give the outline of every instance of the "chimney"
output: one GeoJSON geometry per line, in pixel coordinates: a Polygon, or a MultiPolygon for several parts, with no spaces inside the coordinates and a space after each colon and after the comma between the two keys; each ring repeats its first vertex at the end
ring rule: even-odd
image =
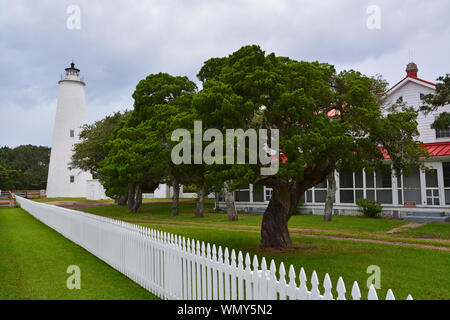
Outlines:
{"type": "Polygon", "coordinates": [[[408,64],[406,70],[407,76],[417,77],[418,72],[418,68],[416,64],[413,62],[412,62],[408,64]]]}

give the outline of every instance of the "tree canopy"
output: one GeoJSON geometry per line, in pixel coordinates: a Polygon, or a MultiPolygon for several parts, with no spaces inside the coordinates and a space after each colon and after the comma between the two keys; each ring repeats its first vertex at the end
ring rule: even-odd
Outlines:
{"type": "Polygon", "coordinates": [[[134,108],[130,117],[107,144],[108,155],[102,163],[101,173],[108,177],[105,182],[105,187],[110,194],[128,188],[128,206],[132,212],[138,212],[142,202],[142,190],[154,191],[162,181],[171,181],[175,176],[181,177],[183,173],[177,172],[171,161],[171,143],[170,136],[179,117],[191,107],[191,100],[198,87],[186,77],[175,77],[165,73],[150,75],[143,80],[139,82],[133,95],[134,101],[134,108]]]}
{"type": "MultiPolygon", "coordinates": [[[[103,176],[108,195],[128,194],[128,206],[132,212],[138,212],[142,202],[142,190],[153,191],[160,183],[197,185],[202,199],[208,190],[217,190],[224,187],[229,190],[248,183],[267,186],[273,189],[272,197],[263,217],[261,232],[261,247],[281,249],[291,244],[287,225],[290,217],[294,214],[305,191],[321,182],[335,170],[346,170],[386,168],[386,153],[396,173],[407,171],[413,165],[418,165],[420,157],[426,154],[418,141],[417,119],[418,111],[406,106],[383,107],[382,94],[388,85],[382,79],[366,76],[354,70],[336,72],[334,67],[326,63],[301,61],[265,53],[258,45],[244,47],[226,57],[213,58],[205,62],[197,76],[204,86],[199,92],[196,85],[186,77],[172,76],[164,73],[152,74],[139,82],[133,95],[134,107],[128,119],[120,124],[106,144],[104,151],[93,156],[94,163],[103,158],[98,168],[92,165],[81,155],[80,163],[103,176]],[[267,144],[257,153],[275,161],[277,170],[270,174],[262,169],[274,164],[230,161],[238,156],[236,149],[229,153],[225,152],[221,133],[231,130],[254,131],[261,137],[267,132],[267,144]],[[197,163],[173,163],[170,154],[177,142],[171,140],[173,131],[183,127],[190,137],[195,136],[194,121],[202,124],[202,139],[206,130],[216,133],[201,141],[201,148],[212,151],[211,155],[217,161],[197,163]]],[[[194,143],[189,143],[190,155],[195,159],[200,151],[194,143]]],[[[246,159],[252,158],[252,149],[245,146],[246,159]]],[[[175,194],[172,214],[176,215],[178,198],[175,194]]],[[[235,136],[233,143],[246,144],[246,138],[240,140],[235,136]]],[[[201,211],[202,202],[199,198],[197,209],[201,211]]],[[[86,153],[94,151],[94,143],[86,153]]],[[[100,141],[95,135],[89,139],[100,141]]]]}
{"type": "MultiPolygon", "coordinates": [[[[207,118],[211,114],[211,120],[220,128],[258,128],[279,130],[279,150],[288,160],[284,162],[280,161],[278,174],[271,176],[261,176],[259,165],[246,166],[247,173],[233,175],[239,182],[263,184],[273,189],[273,194],[263,219],[261,247],[282,248],[291,243],[287,226],[288,219],[295,213],[300,199],[306,190],[323,181],[328,174],[336,169],[372,168],[383,164],[385,152],[389,153],[394,168],[398,171],[406,169],[413,163],[417,163],[422,152],[415,139],[418,135],[415,111],[410,109],[395,110],[388,114],[383,113],[381,97],[385,84],[379,79],[367,77],[356,71],[351,70],[337,73],[333,66],[325,63],[299,61],[266,53],[258,46],[246,46],[227,57],[209,59],[197,75],[205,87],[196,99],[210,99],[197,110],[207,118]]],[[[238,172],[243,168],[236,165],[230,170],[238,172]]]]}
{"type": "Polygon", "coordinates": [[[46,188],[50,155],[50,148],[42,146],[24,145],[14,148],[4,147],[0,148],[0,165],[2,168],[2,174],[3,178],[0,182],[0,189],[33,190],[38,190],[46,188]]]}

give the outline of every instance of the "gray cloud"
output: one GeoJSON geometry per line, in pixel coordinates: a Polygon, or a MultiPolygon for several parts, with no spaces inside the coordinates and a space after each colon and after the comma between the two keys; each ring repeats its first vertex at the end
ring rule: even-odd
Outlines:
{"type": "Polygon", "coordinates": [[[192,80],[204,61],[213,56],[224,56],[247,44],[258,44],[267,51],[301,60],[317,60],[334,64],[338,70],[355,68],[369,75],[380,73],[392,84],[401,79],[412,49],[421,77],[433,81],[440,75],[450,72],[450,25],[446,23],[450,5],[447,0],[423,1],[369,1],[227,0],[173,0],[95,1],[79,0],[64,1],[2,0],[0,4],[0,112],[0,145],[38,144],[50,146],[57,95],[57,80],[73,58],[85,77],[89,121],[94,121],[114,111],[132,107],[131,95],[138,81],[150,73],[163,72],[189,76],[192,80]],[[366,7],[373,4],[381,7],[381,30],[369,30],[366,26],[366,7]],[[81,7],[81,30],[68,30],[66,9],[72,3],[81,7]]]}

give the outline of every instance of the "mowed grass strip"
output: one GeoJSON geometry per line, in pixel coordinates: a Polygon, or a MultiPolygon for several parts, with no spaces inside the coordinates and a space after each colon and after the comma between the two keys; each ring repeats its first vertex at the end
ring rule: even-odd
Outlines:
{"type": "Polygon", "coordinates": [[[31,299],[35,300],[60,299],[99,299],[103,300],[116,299],[157,299],[156,297],[105,263],[77,245],[43,224],[21,209],[0,209],[0,299],[31,299]],[[65,273],[70,265],[78,265],[81,270],[81,290],[69,290],[65,284],[70,274],[65,273]]]}
{"type": "MultiPolygon", "coordinates": [[[[284,262],[287,272],[291,263],[295,268],[298,276],[299,268],[304,267],[309,281],[313,270],[317,271],[321,284],[326,273],[328,272],[335,288],[339,276],[343,277],[347,290],[347,296],[349,300],[353,281],[358,281],[363,296],[366,300],[368,291],[366,284],[368,277],[367,268],[372,265],[380,266],[381,273],[381,288],[378,293],[380,299],[385,299],[388,288],[392,289],[397,300],[405,300],[408,294],[412,295],[414,299],[450,300],[450,254],[442,251],[363,242],[352,242],[346,241],[292,236],[293,247],[282,251],[268,250],[259,249],[260,236],[258,233],[229,230],[206,229],[193,226],[178,226],[151,226],[155,229],[214,244],[231,249],[240,250],[244,253],[248,252],[252,255],[257,254],[259,258],[265,257],[268,265],[273,258],[279,267],[280,262],[284,262]]],[[[337,291],[333,288],[335,296],[337,291]]]]}

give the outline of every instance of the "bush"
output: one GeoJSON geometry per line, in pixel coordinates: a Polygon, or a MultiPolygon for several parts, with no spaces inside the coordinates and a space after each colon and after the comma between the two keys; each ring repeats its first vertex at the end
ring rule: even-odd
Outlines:
{"type": "Polygon", "coordinates": [[[380,204],[376,201],[372,201],[367,199],[360,199],[356,201],[359,208],[359,211],[365,216],[371,218],[377,218],[381,212],[382,208],[380,204]]]}

